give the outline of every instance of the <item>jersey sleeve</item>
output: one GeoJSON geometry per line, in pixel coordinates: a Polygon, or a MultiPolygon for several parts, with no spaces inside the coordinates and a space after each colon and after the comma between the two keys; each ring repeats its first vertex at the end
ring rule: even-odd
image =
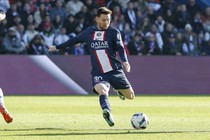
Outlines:
{"type": "Polygon", "coordinates": [[[114,42],[116,43],[117,49],[119,53],[119,55],[122,61],[124,62],[128,62],[128,60],[125,48],[123,43],[121,34],[119,30],[117,30],[114,38],[116,40],[114,42]]]}
{"type": "Polygon", "coordinates": [[[65,47],[70,47],[78,43],[82,43],[85,42],[86,38],[87,34],[86,36],[87,32],[86,30],[82,32],[78,35],[74,37],[69,39],[69,40],[59,45],[56,45],[56,48],[58,49],[67,48],[65,47]]]}

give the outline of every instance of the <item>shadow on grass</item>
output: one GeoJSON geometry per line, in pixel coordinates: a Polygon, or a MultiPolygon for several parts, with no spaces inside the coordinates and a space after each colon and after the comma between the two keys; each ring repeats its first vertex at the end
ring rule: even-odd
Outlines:
{"type": "Polygon", "coordinates": [[[163,133],[167,134],[186,133],[209,133],[210,131],[210,130],[202,131],[146,131],[142,130],[124,129],[74,129],[56,128],[35,128],[33,129],[6,129],[0,130],[5,132],[8,131],[12,132],[18,131],[16,132],[23,131],[42,131],[42,133],[32,134],[24,134],[0,135],[0,137],[3,136],[40,136],[69,136],[86,135],[126,135],[131,134],[129,135],[135,134],[139,134],[143,135],[150,134],[163,134],[163,133]],[[61,132],[53,132],[54,131],[63,131],[61,132]],[[46,129],[46,133],[45,131],[46,129]],[[50,130],[51,132],[49,132],[50,130]],[[89,132],[90,131],[92,132],[89,132]],[[66,132],[68,133],[65,133],[66,132]]]}

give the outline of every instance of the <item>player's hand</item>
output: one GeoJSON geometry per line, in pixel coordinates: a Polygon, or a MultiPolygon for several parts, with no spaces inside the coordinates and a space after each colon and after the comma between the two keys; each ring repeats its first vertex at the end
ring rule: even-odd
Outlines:
{"type": "Polygon", "coordinates": [[[129,62],[123,62],[123,68],[124,68],[126,72],[130,72],[131,70],[131,68],[129,62]]]}
{"type": "Polygon", "coordinates": [[[56,46],[50,46],[48,50],[50,52],[55,52],[57,50],[56,46]]]}

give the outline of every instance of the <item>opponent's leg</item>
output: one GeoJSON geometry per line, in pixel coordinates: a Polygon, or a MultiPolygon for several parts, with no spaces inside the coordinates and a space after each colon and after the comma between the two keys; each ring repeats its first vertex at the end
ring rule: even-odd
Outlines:
{"type": "Polygon", "coordinates": [[[94,90],[99,94],[99,99],[100,105],[103,111],[103,116],[105,120],[106,120],[109,125],[110,126],[114,126],[114,119],[112,114],[111,113],[111,108],[108,98],[109,87],[106,85],[102,83],[99,83],[94,86],[94,90]]]}
{"type": "Polygon", "coordinates": [[[4,119],[7,123],[11,123],[13,120],[13,118],[7,110],[4,104],[3,92],[2,91],[0,87],[0,111],[4,118],[4,119]]]}

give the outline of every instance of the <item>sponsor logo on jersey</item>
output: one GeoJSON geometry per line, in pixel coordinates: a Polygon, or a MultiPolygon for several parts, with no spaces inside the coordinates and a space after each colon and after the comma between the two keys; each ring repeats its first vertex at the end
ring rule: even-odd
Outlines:
{"type": "Polygon", "coordinates": [[[106,49],[104,48],[109,48],[108,41],[99,41],[91,43],[91,48],[98,49],[104,49],[102,48],[106,49]]]}
{"type": "Polygon", "coordinates": [[[98,49],[104,49],[109,48],[108,41],[104,41],[105,37],[105,31],[95,31],[93,35],[93,42],[91,44],[91,48],[98,49]]]}

